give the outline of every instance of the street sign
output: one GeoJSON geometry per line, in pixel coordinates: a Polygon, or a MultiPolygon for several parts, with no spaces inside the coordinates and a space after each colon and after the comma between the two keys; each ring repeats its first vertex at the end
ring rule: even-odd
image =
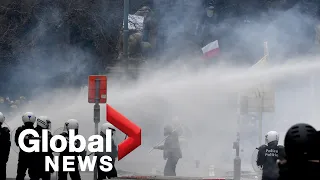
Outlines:
{"type": "MultiPolygon", "coordinates": [[[[273,86],[269,83],[263,82],[255,88],[254,87],[251,91],[247,92],[245,96],[249,97],[248,98],[247,102],[248,106],[248,112],[274,112],[275,96],[275,92],[273,86]]],[[[264,56],[255,64],[250,68],[253,69],[257,69],[264,68],[268,66],[269,52],[268,47],[268,43],[264,41],[264,56]]]]}
{"type": "Polygon", "coordinates": [[[272,88],[257,88],[251,91],[252,92],[247,93],[248,101],[248,112],[274,112],[275,98],[275,93],[272,88]]]}
{"type": "MultiPolygon", "coordinates": [[[[97,136],[99,134],[98,125],[99,127],[100,117],[100,107],[99,103],[106,103],[107,99],[107,76],[101,75],[90,75],[88,78],[88,102],[90,103],[94,103],[94,114],[93,112],[94,118],[93,116],[94,124],[94,131],[97,136]]],[[[97,166],[95,166],[93,180],[97,180],[97,174],[98,176],[97,170],[97,166]]]]}
{"type": "Polygon", "coordinates": [[[96,100],[98,100],[99,103],[106,103],[107,99],[107,77],[102,75],[90,75],[88,79],[88,102],[91,103],[96,103],[96,100]],[[98,96],[96,97],[96,91],[98,91],[98,96]]]}
{"type": "Polygon", "coordinates": [[[128,138],[126,139],[118,145],[118,161],[119,161],[131,152],[141,145],[141,128],[129,120],[109,105],[107,103],[106,109],[107,113],[106,114],[107,121],[109,122],[128,136],[128,138]]]}

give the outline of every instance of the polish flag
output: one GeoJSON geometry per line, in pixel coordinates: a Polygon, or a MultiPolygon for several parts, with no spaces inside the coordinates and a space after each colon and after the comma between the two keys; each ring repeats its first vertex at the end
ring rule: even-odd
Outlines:
{"type": "Polygon", "coordinates": [[[218,40],[216,40],[212,42],[203,47],[202,50],[203,53],[205,58],[210,58],[214,57],[218,55],[220,51],[219,47],[218,40]]]}

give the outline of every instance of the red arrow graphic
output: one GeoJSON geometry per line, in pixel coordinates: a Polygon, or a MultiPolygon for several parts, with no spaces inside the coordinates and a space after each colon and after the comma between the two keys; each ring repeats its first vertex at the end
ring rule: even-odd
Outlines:
{"type": "Polygon", "coordinates": [[[109,105],[107,104],[106,108],[107,112],[107,121],[114,125],[116,127],[128,136],[129,137],[118,145],[118,160],[120,160],[141,145],[141,128],[129,120],[124,116],[109,105]]]}

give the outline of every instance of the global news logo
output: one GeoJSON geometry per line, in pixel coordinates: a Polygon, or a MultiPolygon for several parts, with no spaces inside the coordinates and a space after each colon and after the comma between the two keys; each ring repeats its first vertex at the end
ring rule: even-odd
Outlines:
{"type": "Polygon", "coordinates": [[[75,130],[70,129],[67,137],[60,135],[54,135],[49,140],[49,134],[47,129],[42,130],[41,137],[38,132],[32,129],[26,129],[21,132],[18,138],[18,143],[21,150],[27,153],[46,153],[50,152],[57,153],[62,153],[67,152],[71,155],[62,156],[60,159],[59,156],[45,156],[45,171],[49,172],[51,167],[55,172],[59,171],[59,165],[63,164],[62,171],[74,172],[76,163],[77,162],[81,171],[86,171],[88,170],[93,172],[98,161],[100,163],[99,167],[101,171],[106,172],[112,171],[113,166],[112,162],[115,160],[108,154],[116,153],[112,151],[112,130],[107,129],[105,133],[105,138],[100,135],[93,135],[88,138],[88,145],[85,138],[81,135],[75,135],[75,130]],[[89,155],[80,155],[81,153],[86,152],[86,147],[90,153],[103,154],[98,156],[94,155],[91,159],[89,155]]]}

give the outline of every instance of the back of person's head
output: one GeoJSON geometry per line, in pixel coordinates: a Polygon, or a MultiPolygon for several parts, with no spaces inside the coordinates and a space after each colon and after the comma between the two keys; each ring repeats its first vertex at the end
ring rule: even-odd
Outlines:
{"type": "Polygon", "coordinates": [[[307,160],[313,153],[312,154],[313,143],[314,145],[313,140],[317,133],[316,129],[310,125],[308,124],[302,123],[298,123],[300,124],[296,124],[289,128],[289,129],[286,134],[284,143],[285,147],[286,156],[288,161],[307,160]]]}
{"type": "Polygon", "coordinates": [[[172,134],[174,130],[172,126],[170,125],[166,125],[164,128],[164,135],[167,136],[172,134]]]}
{"type": "Polygon", "coordinates": [[[319,132],[317,132],[315,128],[308,124],[303,123],[299,123],[294,125],[290,127],[286,134],[284,142],[285,148],[286,157],[284,158],[287,159],[279,164],[280,171],[279,172],[280,176],[279,180],[289,180],[312,179],[320,179],[320,163],[316,161],[312,161],[319,159],[319,142],[320,144],[319,132]]]}
{"type": "Polygon", "coordinates": [[[275,131],[269,131],[265,136],[266,145],[267,144],[273,144],[277,145],[279,140],[279,133],[275,131]]]}

